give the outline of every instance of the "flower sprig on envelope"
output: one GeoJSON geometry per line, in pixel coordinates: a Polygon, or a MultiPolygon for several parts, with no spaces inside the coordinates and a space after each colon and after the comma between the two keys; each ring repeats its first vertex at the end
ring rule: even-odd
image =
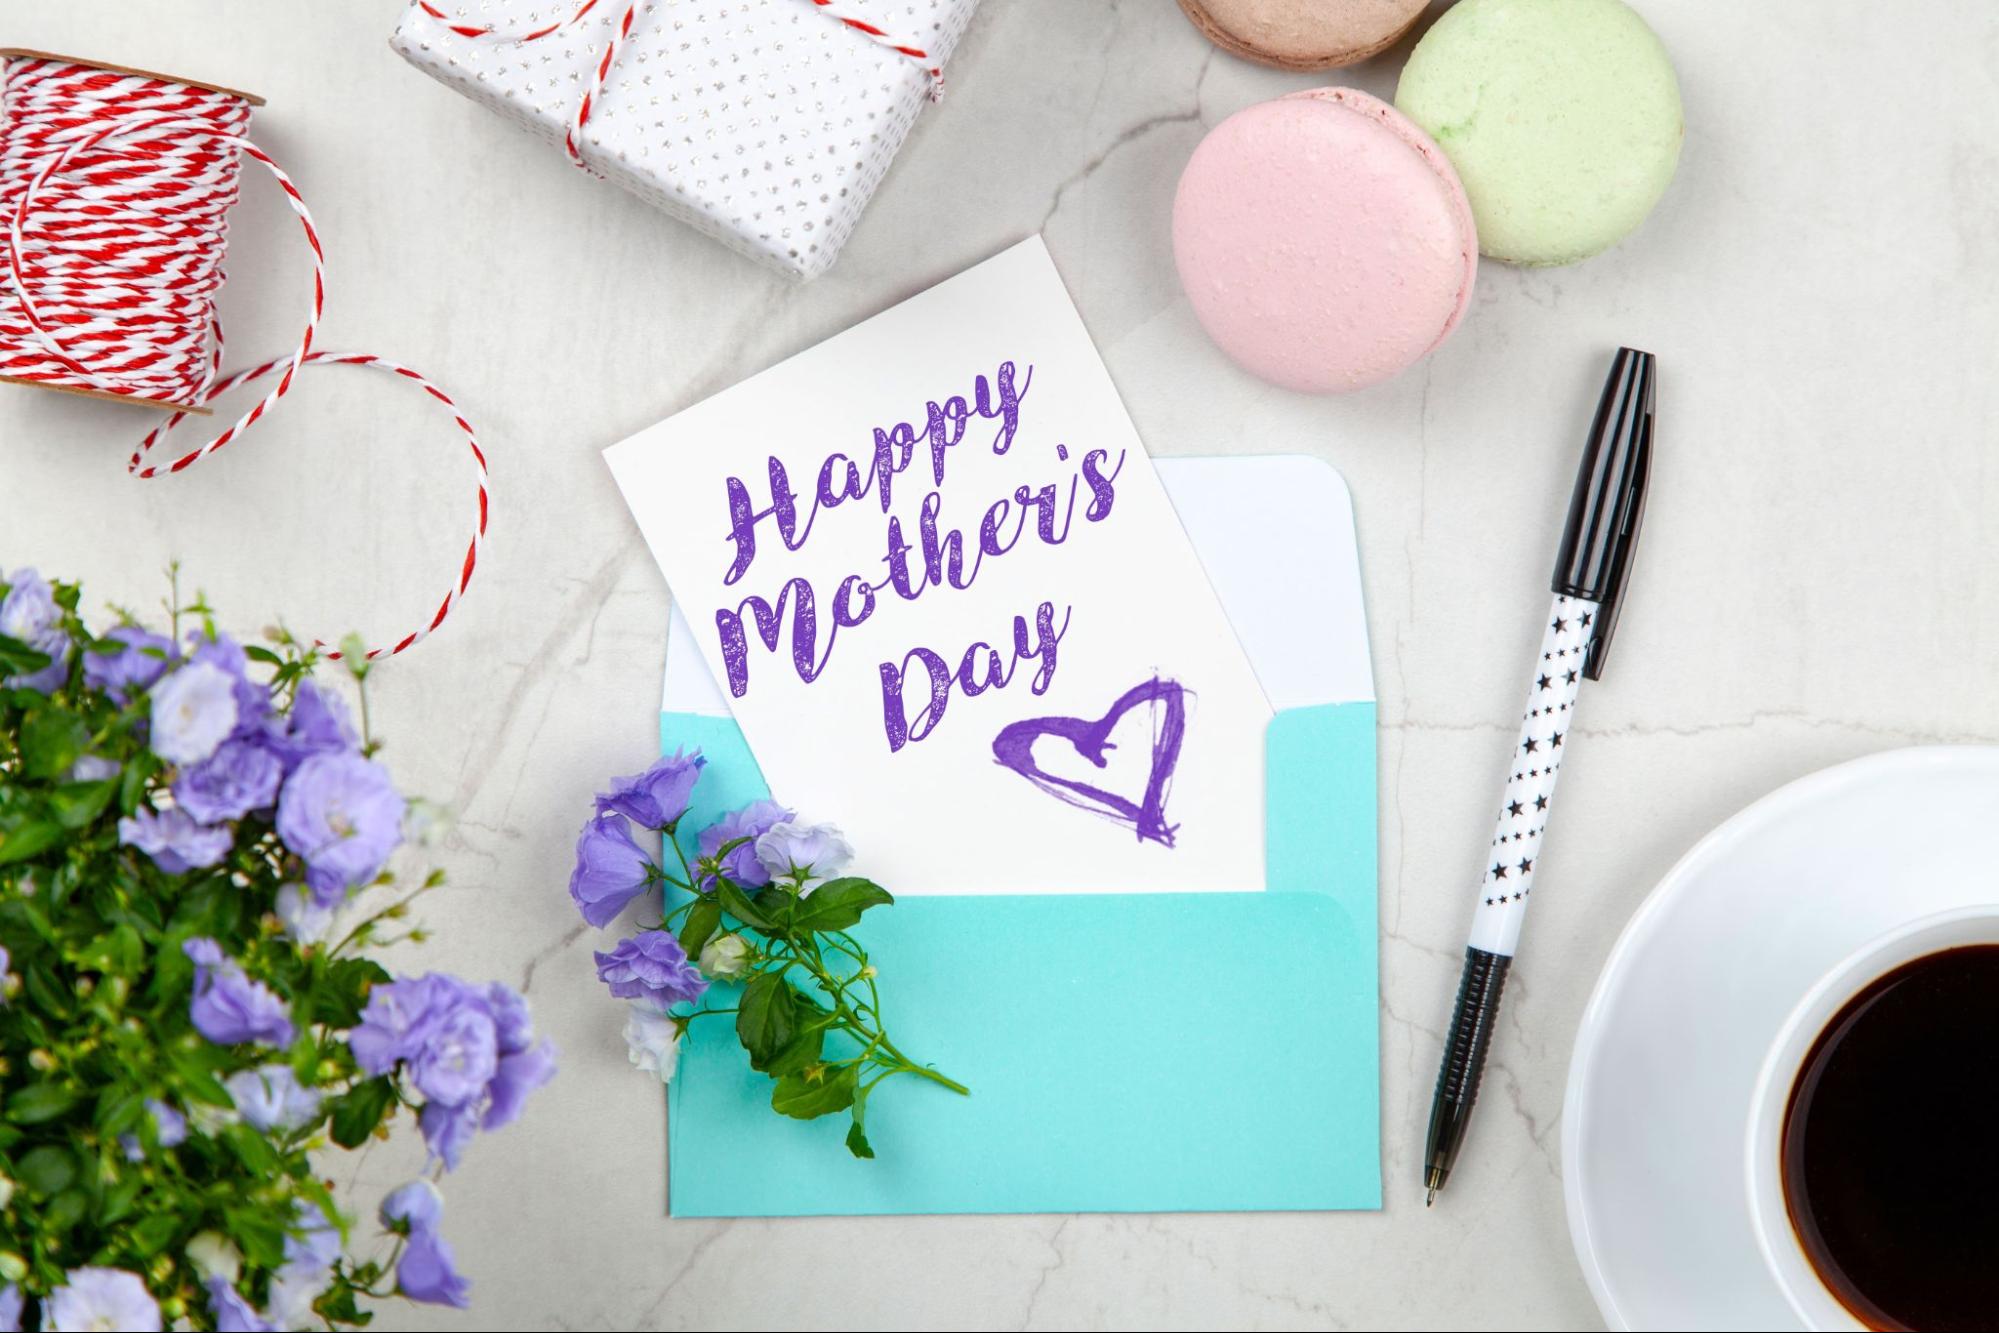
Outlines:
{"type": "Polygon", "coordinates": [[[578,840],[569,893],[587,922],[601,929],[654,889],[662,893],[660,919],[594,956],[599,978],[631,1007],[625,1031],[632,1063],[669,1081],[675,1071],[681,1041],[695,1021],[729,1014],[752,1068],[772,1078],[772,1109],[800,1120],[847,1113],[852,1121],[844,1142],[855,1157],[874,1157],[865,1129],[868,1100],[884,1082],[901,1075],[917,1076],[964,1095],[967,1087],[904,1055],[886,1033],[877,969],[850,931],[871,908],[893,904],[892,895],[871,880],[844,874],[854,851],[834,826],[801,821],[791,809],[762,799],[720,817],[693,838],[694,859],[685,854],[681,826],[705,761],[698,753],[676,752],[600,794],[578,840]],[[660,835],[663,853],[657,858],[641,844],[634,830],[660,835]],[[740,987],[733,1005],[716,1004],[714,983],[740,987]]]}

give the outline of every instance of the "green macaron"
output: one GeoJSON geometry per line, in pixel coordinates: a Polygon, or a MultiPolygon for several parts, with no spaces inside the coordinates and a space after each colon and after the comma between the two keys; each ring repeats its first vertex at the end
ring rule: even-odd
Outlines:
{"type": "Polygon", "coordinates": [[[1594,255],[1623,239],[1647,217],[1673,176],[1684,133],[1678,83],[1664,48],[1647,24],[1621,0],[1459,0],[1416,45],[1401,75],[1395,105],[1432,137],[1451,160],[1469,197],[1484,255],[1525,265],[1561,265],[1594,255]]]}

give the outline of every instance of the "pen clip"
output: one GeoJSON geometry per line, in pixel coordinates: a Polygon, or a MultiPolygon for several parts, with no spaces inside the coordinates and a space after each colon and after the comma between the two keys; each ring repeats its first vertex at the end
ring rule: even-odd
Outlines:
{"type": "Polygon", "coordinates": [[[1576,480],[1555,573],[1554,591],[1598,604],[1592,636],[1586,648],[1582,675],[1591,680],[1600,679],[1618,619],[1643,518],[1649,478],[1657,362],[1652,354],[1625,347],[1618,351],[1601,393],[1576,480]]]}

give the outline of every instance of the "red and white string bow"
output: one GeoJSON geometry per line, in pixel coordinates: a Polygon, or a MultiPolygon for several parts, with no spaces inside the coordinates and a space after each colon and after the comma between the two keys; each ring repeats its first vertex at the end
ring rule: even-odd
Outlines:
{"type": "MultiPolygon", "coordinates": [[[[629,0],[594,64],[564,137],[565,150],[573,164],[588,169],[582,154],[582,138],[622,44],[629,38],[637,15],[647,0],[629,0]]],[[[584,0],[566,17],[528,31],[510,32],[498,26],[457,22],[429,0],[416,0],[417,8],[459,36],[518,44],[542,40],[576,25],[596,9],[601,0],[584,0]]],[[[805,0],[837,22],[888,49],[921,65],[930,79],[930,99],[941,102],[944,89],[943,72],[924,49],[902,42],[874,23],[843,11],[843,0],[805,0]]]]}
{"type": "Polygon", "coordinates": [[[53,58],[7,57],[0,87],[0,220],[4,220],[4,266],[0,266],[0,376],[175,408],[165,422],[144,437],[129,461],[129,471],[143,480],[184,470],[240,437],[286,395],[303,365],[327,363],[373,367],[411,381],[444,407],[466,440],[476,482],[476,524],[455,580],[424,625],[366,656],[401,653],[439,628],[469,585],[485,539],[489,508],[486,461],[471,424],[443,390],[412,368],[373,355],[318,352],[313,347],[325,300],[324,255],[318,230],[293,180],[247,136],[251,102],[238,94],[53,58]],[[221,376],[222,333],[213,308],[223,280],[228,212],[238,198],[242,156],[268,169],[301,224],[313,261],[313,290],[297,349],[247,370],[221,376]],[[148,457],[190,413],[235,388],[274,374],[276,385],[217,436],[164,462],[148,457]]]}

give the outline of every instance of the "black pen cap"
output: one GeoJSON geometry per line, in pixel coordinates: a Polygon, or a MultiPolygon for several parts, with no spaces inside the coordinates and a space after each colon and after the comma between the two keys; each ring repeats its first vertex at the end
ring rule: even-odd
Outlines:
{"type": "Polygon", "coordinates": [[[1598,402],[1573,491],[1552,584],[1555,593],[1599,603],[1582,673],[1589,679],[1599,679],[1616,623],[1642,519],[1650,464],[1657,362],[1652,354],[1627,347],[1618,350],[1598,402]]]}

